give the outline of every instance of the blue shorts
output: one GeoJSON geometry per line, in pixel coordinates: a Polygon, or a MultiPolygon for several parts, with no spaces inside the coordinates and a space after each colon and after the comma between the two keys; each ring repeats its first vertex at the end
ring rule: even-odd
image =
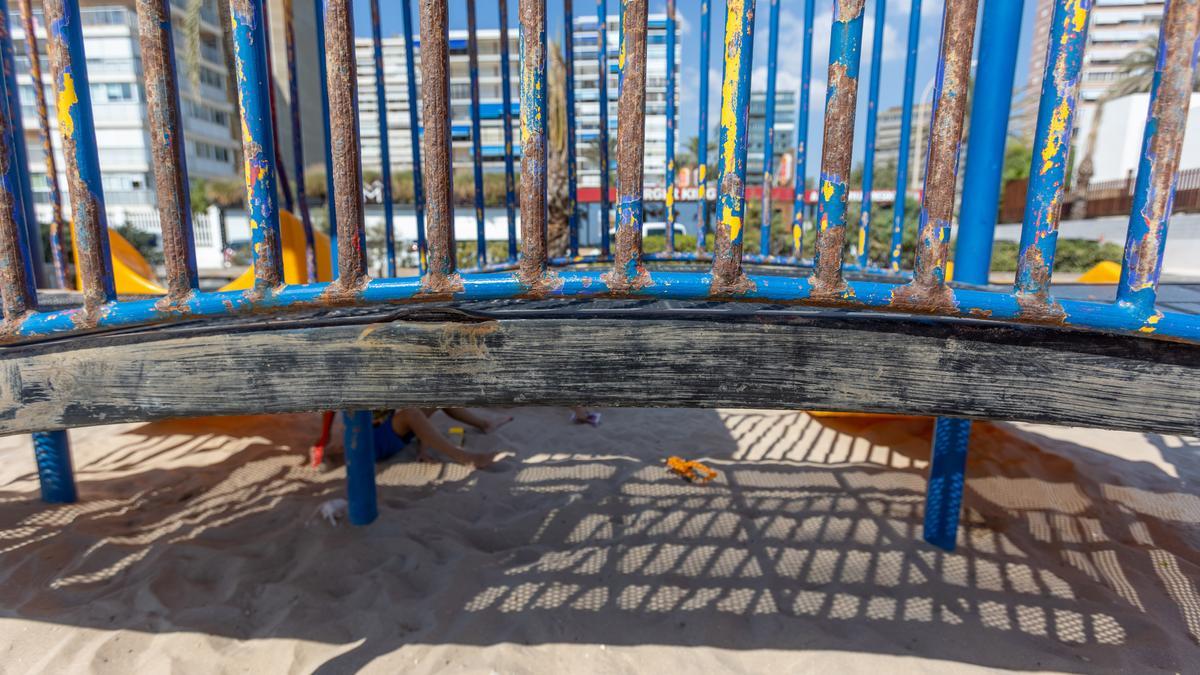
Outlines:
{"type": "Polygon", "coordinates": [[[396,433],[393,427],[392,422],[394,411],[383,411],[374,413],[372,420],[373,426],[375,458],[377,462],[384,461],[396,455],[402,451],[415,440],[415,434],[410,431],[401,436],[396,433]]]}

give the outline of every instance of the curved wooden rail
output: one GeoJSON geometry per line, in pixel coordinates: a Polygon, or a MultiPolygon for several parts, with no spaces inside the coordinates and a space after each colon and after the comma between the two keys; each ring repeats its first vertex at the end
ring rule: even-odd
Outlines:
{"type": "Polygon", "coordinates": [[[899,413],[1018,420],[1157,432],[1200,433],[1200,346],[1056,328],[729,303],[559,300],[482,302],[401,307],[390,305],[196,321],[149,328],[106,332],[7,348],[0,351],[0,434],[187,416],[420,406],[557,405],[789,408],[899,413]]]}

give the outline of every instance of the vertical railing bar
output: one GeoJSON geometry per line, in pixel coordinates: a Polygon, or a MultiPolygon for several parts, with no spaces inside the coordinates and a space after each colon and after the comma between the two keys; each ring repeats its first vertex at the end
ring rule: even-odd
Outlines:
{"type": "Polygon", "coordinates": [[[698,101],[699,112],[698,120],[697,176],[696,180],[699,200],[696,252],[704,252],[710,217],[710,207],[707,197],[707,155],[709,135],[708,124],[710,52],[711,17],[710,0],[701,0],[700,35],[700,67],[698,101]]]}
{"type": "Polygon", "coordinates": [[[337,216],[334,195],[334,171],[328,95],[328,76],[326,66],[325,12],[327,0],[314,0],[315,31],[316,37],[319,84],[322,114],[323,146],[323,155],[325,170],[326,194],[326,204],[330,245],[330,266],[332,278],[336,279],[338,275],[338,257],[337,216]]]}
{"type": "Polygon", "coordinates": [[[419,270],[423,275],[427,268],[427,249],[425,215],[425,193],[421,157],[421,138],[418,106],[419,102],[417,93],[415,55],[412,20],[411,0],[401,0],[401,6],[405,45],[406,82],[408,102],[414,200],[417,233],[418,261],[419,270]]]}
{"type": "Polygon", "coordinates": [[[1174,201],[1180,161],[1200,43],[1200,0],[1168,0],[1165,7],[1151,92],[1148,118],[1145,128],[1123,259],[1122,272],[1117,289],[1117,302],[1130,306],[1147,317],[1143,330],[1151,332],[1160,315],[1155,313],[1156,292],[1167,237],[1168,223],[1174,201]]]}
{"type": "Polygon", "coordinates": [[[899,272],[906,215],[906,202],[908,187],[908,180],[913,104],[919,43],[921,6],[921,0],[912,0],[909,15],[909,19],[904,86],[902,100],[900,136],[896,171],[896,193],[894,198],[892,232],[889,254],[889,270],[899,272]]]}
{"type": "Polygon", "coordinates": [[[521,160],[521,233],[523,257],[520,262],[519,276],[523,285],[532,289],[543,287],[547,278],[547,142],[546,136],[547,102],[545,23],[545,0],[519,0],[520,31],[520,113],[522,153],[521,160]]]}
{"type": "Polygon", "coordinates": [[[462,289],[461,279],[456,272],[456,248],[454,232],[452,143],[450,125],[451,113],[449,88],[448,3],[434,0],[422,0],[420,4],[421,68],[421,90],[424,125],[424,167],[429,178],[428,202],[427,269],[421,281],[424,292],[434,294],[446,294],[462,289]]]}
{"type": "Polygon", "coordinates": [[[382,189],[382,198],[385,222],[385,247],[387,276],[394,278],[397,274],[394,221],[394,209],[392,192],[389,127],[383,57],[379,0],[370,0],[372,31],[374,71],[379,134],[382,189]]]}
{"type": "Polygon", "coordinates": [[[1058,316],[1062,311],[1045,305],[1049,295],[1061,208],[1066,189],[1067,170],[1073,123],[1077,105],[1082,63],[1093,0],[1057,0],[1051,22],[1051,30],[1042,87],[1018,260],[1018,266],[1014,288],[1027,311],[1058,316]]]}
{"type": "Polygon", "coordinates": [[[33,17],[31,0],[19,0],[24,30],[26,37],[26,53],[30,63],[30,74],[34,85],[34,96],[43,145],[43,150],[51,210],[50,239],[51,253],[55,274],[55,282],[59,288],[68,288],[66,256],[63,238],[65,233],[61,191],[58,181],[57,164],[53,150],[40,56],[33,17]]]}
{"type": "Polygon", "coordinates": [[[279,137],[279,129],[276,96],[276,82],[270,33],[271,20],[270,15],[270,3],[263,4],[263,14],[266,27],[264,38],[268,79],[268,87],[271,117],[271,131],[276,152],[275,162],[277,177],[284,203],[284,208],[288,211],[294,213],[294,197],[286,167],[286,163],[281,161],[279,154],[282,147],[279,137]]]}
{"type": "Polygon", "coordinates": [[[20,98],[16,81],[16,70],[14,50],[11,37],[10,16],[7,0],[0,3],[3,15],[0,25],[0,59],[7,84],[6,104],[8,112],[13,118],[14,137],[13,142],[18,161],[15,167],[20,182],[21,206],[24,212],[24,225],[26,229],[26,240],[30,269],[37,287],[45,287],[49,285],[43,260],[40,231],[33,199],[31,177],[28,164],[28,152],[25,140],[20,98]]]}
{"type": "Polygon", "coordinates": [[[512,116],[511,111],[511,57],[510,53],[507,0],[497,0],[500,23],[501,61],[502,112],[505,154],[505,202],[508,232],[508,259],[511,263],[517,260],[516,190],[512,116]]]}
{"type": "Polygon", "coordinates": [[[753,56],[754,0],[729,0],[726,10],[720,140],[719,144],[720,166],[717,222],[715,232],[710,291],[713,295],[735,295],[752,289],[753,285],[745,275],[741,265],[744,229],[746,163],[751,77],[753,56]]]}
{"type": "Polygon", "coordinates": [[[292,136],[293,162],[296,178],[296,202],[305,236],[307,268],[307,278],[310,283],[318,280],[318,274],[315,239],[304,179],[304,170],[303,133],[299,97],[299,84],[295,43],[293,0],[283,0],[282,4],[288,76],[290,120],[292,136]]]}
{"type": "Polygon", "coordinates": [[[479,86],[477,29],[475,0],[467,0],[468,49],[469,69],[469,82],[471,106],[470,110],[472,130],[471,138],[474,187],[474,206],[477,238],[476,245],[476,264],[481,267],[487,264],[487,250],[484,207],[484,192],[482,154],[479,86]]]}
{"type": "Polygon", "coordinates": [[[676,32],[675,0],[667,0],[666,11],[667,15],[666,38],[666,134],[665,219],[665,248],[668,253],[674,253],[675,249],[676,197],[676,159],[675,152],[676,130],[676,70],[675,66],[676,32]]]}
{"type": "Polygon", "coordinates": [[[268,71],[265,35],[267,28],[263,11],[264,0],[239,0],[230,4],[238,79],[239,111],[241,116],[243,135],[244,173],[247,191],[246,202],[251,234],[256,290],[275,288],[283,282],[279,213],[277,205],[273,121],[270,105],[270,76],[268,71]]]}
{"type": "Polygon", "coordinates": [[[648,9],[647,0],[621,0],[621,41],[619,52],[620,83],[618,104],[617,173],[617,226],[613,270],[608,279],[608,286],[615,291],[627,291],[643,287],[649,283],[649,274],[642,262],[642,231],[644,220],[643,181],[644,175],[646,52],[648,9]]]}
{"type": "Polygon", "coordinates": [[[795,127],[795,163],[793,184],[794,188],[791,229],[793,244],[793,255],[798,261],[803,252],[804,225],[806,221],[806,184],[808,149],[810,98],[813,43],[813,27],[815,8],[815,0],[805,0],[804,11],[804,25],[800,87],[795,127]]]}
{"type": "Polygon", "coordinates": [[[767,62],[763,144],[760,243],[760,255],[769,256],[771,252],[772,199],[774,148],[773,150],[775,105],[776,99],[779,16],[779,0],[770,0],[769,9],[769,32],[767,62]]]}
{"type": "Polygon", "coordinates": [[[610,255],[610,236],[609,232],[610,214],[610,193],[608,94],[607,25],[607,0],[597,0],[599,88],[598,94],[599,112],[600,215],[599,219],[601,244],[601,256],[610,255]]]}
{"type": "Polygon", "coordinates": [[[150,129],[149,142],[156,190],[169,303],[176,305],[184,303],[199,286],[194,243],[187,167],[171,21],[170,0],[138,0],[136,7],[148,121],[150,129]]]}
{"type": "Polygon", "coordinates": [[[329,84],[330,118],[335,166],[334,177],[335,190],[334,195],[338,216],[338,244],[339,285],[353,289],[367,281],[367,266],[364,203],[362,184],[361,151],[358,109],[357,64],[355,50],[355,38],[351,0],[328,0],[326,12],[326,27],[327,49],[325,54],[329,84]]]}
{"type": "Polygon", "coordinates": [[[963,194],[970,197],[962,199],[954,262],[954,280],[968,284],[987,285],[999,200],[1024,0],[984,0],[979,48],[977,53],[987,55],[978,62],[972,96],[970,133],[964,175],[963,194]]]}
{"type": "Polygon", "coordinates": [[[55,83],[58,117],[73,217],[78,266],[77,274],[81,282],[85,312],[91,313],[102,305],[116,299],[108,235],[107,215],[105,208],[81,21],[77,0],[45,0],[44,12],[48,33],[48,50],[55,83]]]}
{"type": "Polygon", "coordinates": [[[817,236],[814,254],[814,273],[811,281],[814,295],[818,297],[840,296],[847,291],[842,272],[853,142],[865,0],[835,0],[831,35],[821,170],[818,186],[817,236]]]}
{"type": "Polygon", "coordinates": [[[564,51],[566,75],[566,129],[568,184],[568,207],[569,255],[573,257],[579,255],[579,223],[576,130],[575,126],[576,114],[573,32],[573,0],[564,0],[564,51]]]}
{"type": "MultiPolygon", "coordinates": [[[[5,322],[14,325],[37,306],[37,295],[35,282],[28,260],[27,230],[24,223],[25,215],[17,169],[18,158],[13,140],[13,116],[0,114],[0,176],[0,297],[3,303],[3,315],[5,322]]],[[[6,96],[8,83],[5,78],[0,78],[0,93],[6,96]]]]}
{"type": "Polygon", "coordinates": [[[874,0],[875,11],[870,77],[868,96],[865,143],[860,209],[860,224],[858,236],[858,260],[860,267],[865,268],[869,265],[870,231],[875,154],[877,118],[882,56],[884,48],[883,37],[886,18],[886,0],[874,0]]]}
{"type": "Polygon", "coordinates": [[[953,293],[946,284],[946,267],[955,208],[956,187],[963,123],[970,84],[970,70],[977,16],[977,0],[947,0],[943,17],[942,36],[936,73],[929,135],[930,141],[927,161],[912,283],[895,291],[894,298],[899,302],[924,309],[947,312],[954,311],[953,293]]]}

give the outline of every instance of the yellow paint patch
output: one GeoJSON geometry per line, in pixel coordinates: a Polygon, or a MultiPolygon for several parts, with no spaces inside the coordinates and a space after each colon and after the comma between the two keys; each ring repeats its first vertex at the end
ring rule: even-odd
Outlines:
{"type": "Polygon", "coordinates": [[[739,216],[734,216],[731,211],[727,211],[725,219],[729,226],[731,240],[736,241],[739,237],[742,226],[742,220],[739,216]]]}
{"type": "Polygon", "coordinates": [[[1054,157],[1060,152],[1067,127],[1067,122],[1070,115],[1070,108],[1065,98],[1054,111],[1051,121],[1046,145],[1042,152],[1043,165],[1041,171],[1043,175],[1055,165],[1054,157]]]}
{"type": "Polygon", "coordinates": [[[822,189],[822,193],[825,200],[828,201],[830,200],[833,194],[834,190],[834,186],[830,181],[826,180],[823,185],[822,189]]]}
{"type": "Polygon", "coordinates": [[[78,100],[72,75],[64,72],[62,89],[58,92],[57,101],[57,114],[61,133],[64,137],[73,135],[74,123],[71,110],[78,100]]]}
{"type": "Polygon", "coordinates": [[[859,232],[858,250],[861,252],[865,251],[866,243],[866,239],[867,233],[865,229],[860,227],[859,232]]]}
{"type": "Polygon", "coordinates": [[[698,180],[700,184],[704,183],[706,179],[706,165],[701,164],[698,169],[698,180]]]}
{"type": "Polygon", "coordinates": [[[799,249],[801,244],[802,233],[802,229],[801,225],[797,224],[793,224],[792,231],[793,240],[793,244],[795,249],[799,249]]]}
{"type": "Polygon", "coordinates": [[[726,171],[734,171],[736,162],[736,130],[738,126],[738,113],[736,97],[737,81],[743,54],[739,45],[743,28],[743,0],[729,0],[727,7],[725,42],[725,61],[721,119],[722,127],[728,130],[722,152],[722,163],[726,171]]]}
{"type": "Polygon", "coordinates": [[[1083,0],[1075,0],[1074,10],[1072,19],[1073,23],[1073,30],[1076,32],[1080,32],[1085,28],[1088,16],[1087,10],[1083,5],[1083,0]]]}

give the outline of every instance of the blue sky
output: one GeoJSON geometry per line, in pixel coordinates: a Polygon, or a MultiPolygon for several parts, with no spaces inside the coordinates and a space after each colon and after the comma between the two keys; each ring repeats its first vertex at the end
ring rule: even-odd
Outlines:
{"type": "MultiPolygon", "coordinates": [[[[680,144],[696,134],[697,92],[700,0],[677,0],[679,31],[681,104],[679,124],[680,144]]],[[[887,3],[879,105],[881,110],[901,103],[903,84],[906,39],[911,0],[892,0],[887,3]]],[[[780,33],[777,78],[779,88],[798,87],[801,64],[803,0],[782,0],[780,7],[780,33]]],[[[809,137],[813,147],[819,147],[824,99],[832,0],[818,1],[814,31],[813,82],[809,137]]],[[[934,77],[940,34],[943,3],[936,0],[923,0],[921,10],[921,32],[915,96],[920,97],[934,77]]],[[[863,44],[858,122],[855,143],[856,162],[861,158],[869,64],[872,57],[875,8],[874,0],[867,2],[863,44]]],[[[725,2],[712,0],[712,18],[710,90],[710,121],[717,118],[725,2]]],[[[756,89],[766,82],[767,35],[769,2],[758,0],[755,25],[754,73],[756,89]]],[[[1028,78],[1029,32],[1035,1],[1025,0],[1022,36],[1015,83],[1020,87],[1028,78]]],[[[390,0],[384,4],[381,19],[384,37],[403,33],[398,2],[390,0]]],[[[478,21],[481,28],[499,26],[496,3],[486,0],[478,2],[478,21]]],[[[563,34],[562,2],[549,0],[547,22],[551,37],[563,34]]],[[[370,12],[366,1],[355,3],[356,30],[360,36],[370,36],[370,12]]],[[[465,0],[450,2],[451,29],[466,29],[465,0]]],[[[595,15],[596,3],[590,0],[576,0],[575,15],[595,15]]],[[[516,29],[518,0],[508,0],[509,26],[516,29]]],[[[650,0],[650,13],[665,12],[665,0],[650,0]]],[[[609,15],[619,12],[619,0],[607,0],[609,15]]],[[[1023,2],[1019,0],[984,0],[980,2],[980,13],[984,2],[1023,2]]],[[[415,15],[418,3],[412,2],[415,15]]]]}

